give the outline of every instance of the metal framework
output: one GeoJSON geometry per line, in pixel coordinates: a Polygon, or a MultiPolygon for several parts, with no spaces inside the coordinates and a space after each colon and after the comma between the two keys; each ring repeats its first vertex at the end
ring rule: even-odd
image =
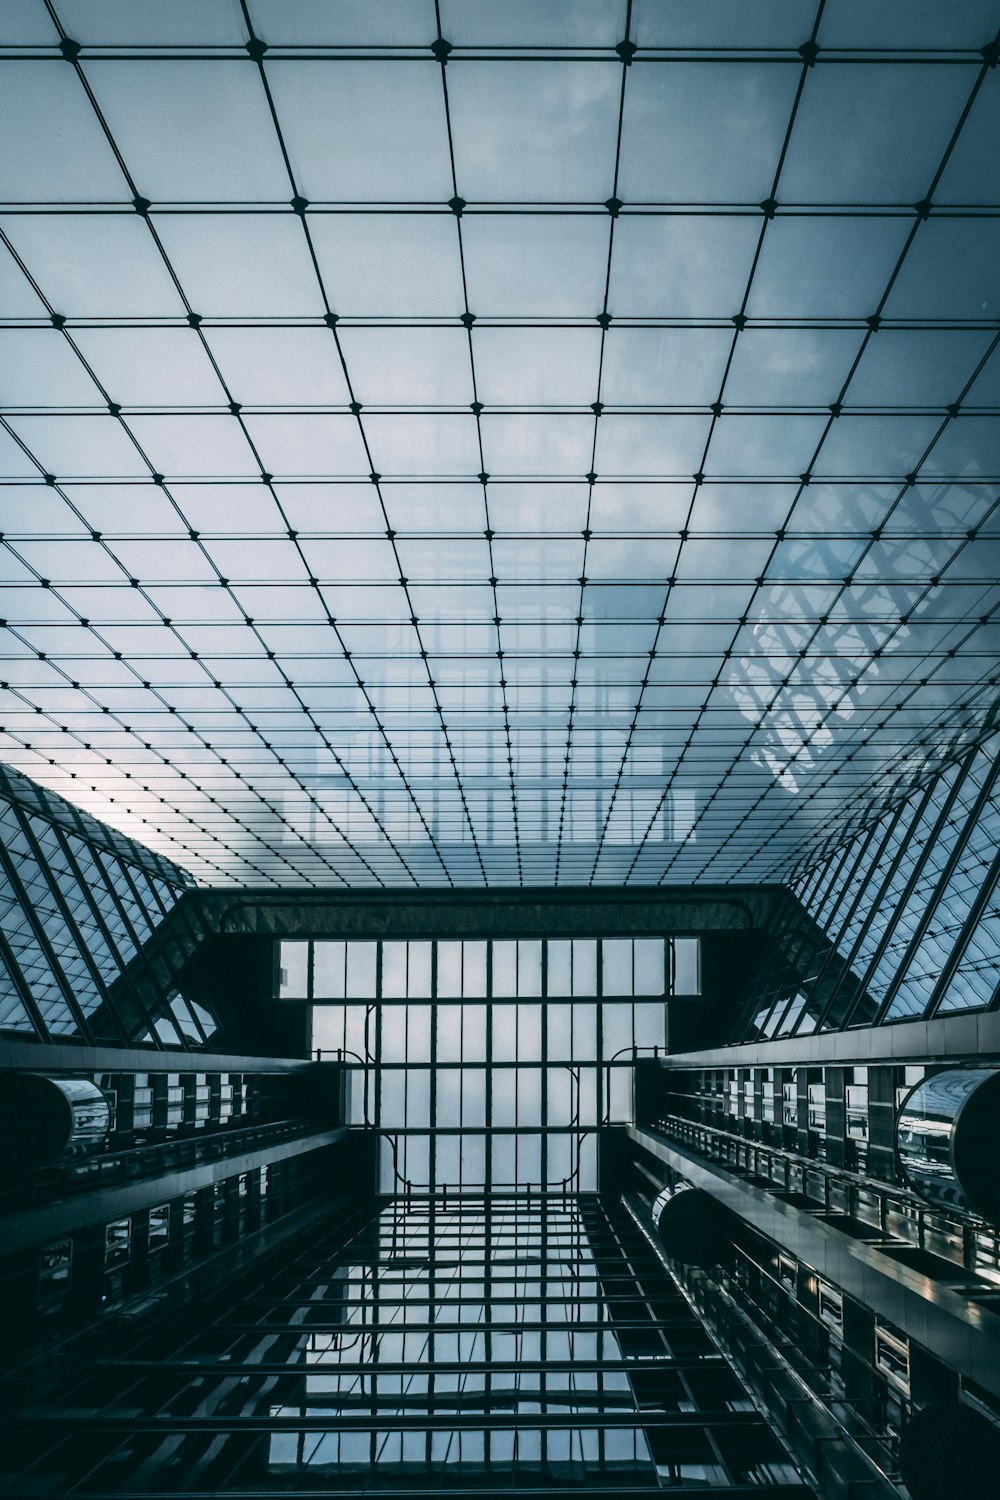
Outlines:
{"type": "Polygon", "coordinates": [[[0,773],[0,1030],[46,1042],[72,1040],[87,1045],[136,1045],[202,1049],[219,1036],[211,1005],[201,993],[182,994],[177,976],[199,938],[190,907],[177,905],[190,886],[189,876],[141,846],[106,829],[10,771],[0,773]],[[169,941],[157,942],[169,928],[169,941]]]}
{"type": "Polygon", "coordinates": [[[583,1196],[530,1202],[495,1197],[477,1202],[389,1204],[360,1210],[351,1221],[322,1220],[176,1326],[140,1340],[124,1359],[97,1362],[84,1385],[24,1413],[4,1452],[13,1492],[135,1495],[164,1492],[247,1494],[269,1484],[295,1496],[333,1484],[338,1494],[361,1494],[375,1481],[380,1488],[533,1495],[575,1483],[600,1496],[621,1485],[638,1496],[691,1485],[734,1497],[765,1492],[790,1500],[812,1493],[628,1214],[583,1196]]]}
{"type": "Polygon", "coordinates": [[[988,5],[767,7],[733,27],[724,6],[545,5],[494,18],[475,0],[428,0],[320,22],[268,0],[159,13],[15,0],[0,46],[11,153],[0,227],[9,381],[0,393],[0,475],[8,486],[0,546],[8,579],[0,756],[174,857],[206,881],[385,887],[773,879],[848,834],[981,735],[996,697],[996,208],[989,170],[995,127],[997,17],[988,5]]]}
{"type": "Polygon", "coordinates": [[[752,992],[733,1040],[775,1037],[948,1014],[964,1010],[996,1009],[1000,999],[995,970],[1000,931],[998,839],[1000,832],[1000,736],[994,733],[942,774],[799,880],[795,889],[812,924],[804,924],[791,909],[775,934],[782,954],[752,992]]]}

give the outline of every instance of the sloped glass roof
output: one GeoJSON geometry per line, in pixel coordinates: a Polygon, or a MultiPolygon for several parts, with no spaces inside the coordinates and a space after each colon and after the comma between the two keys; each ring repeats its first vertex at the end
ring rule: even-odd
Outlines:
{"type": "Polygon", "coordinates": [[[0,15],[0,338],[0,564],[4,573],[0,758],[212,883],[569,884],[780,878],[838,824],[846,834],[984,728],[996,697],[1000,363],[998,4],[889,0],[514,3],[414,0],[203,0],[153,7],[99,0],[8,0],[0,15]]]}

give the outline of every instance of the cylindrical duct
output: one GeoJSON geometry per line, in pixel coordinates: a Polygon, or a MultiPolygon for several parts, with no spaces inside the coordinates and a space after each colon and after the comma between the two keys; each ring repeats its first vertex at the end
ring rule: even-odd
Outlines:
{"type": "Polygon", "coordinates": [[[91,1080],[76,1078],[55,1078],[33,1073],[8,1073],[0,1080],[0,1139],[16,1166],[37,1166],[52,1162],[66,1155],[83,1155],[98,1149],[107,1135],[110,1125],[110,1108],[105,1095],[91,1080]]]}
{"type": "Polygon", "coordinates": [[[903,1102],[896,1124],[896,1143],[901,1166],[910,1185],[931,1203],[966,1208],[995,1223],[1000,1221],[1000,1071],[993,1069],[951,1069],[936,1074],[917,1085],[903,1102]]]}
{"type": "Polygon", "coordinates": [[[1000,1468],[1000,1431],[994,1423],[964,1402],[934,1402],[915,1413],[902,1431],[899,1450],[899,1462],[902,1478],[913,1500],[968,1500],[987,1494],[994,1488],[1000,1468]]]}
{"type": "Polygon", "coordinates": [[[652,1210],[653,1221],[667,1254],[682,1264],[694,1268],[707,1269],[717,1266],[728,1258],[732,1247],[731,1230],[732,1220],[728,1211],[708,1192],[685,1182],[677,1182],[660,1193],[654,1202],[652,1210]]]}

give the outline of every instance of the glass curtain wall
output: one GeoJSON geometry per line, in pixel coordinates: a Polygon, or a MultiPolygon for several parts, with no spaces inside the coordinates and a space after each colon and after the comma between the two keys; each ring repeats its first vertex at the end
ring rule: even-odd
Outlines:
{"type": "Polygon", "coordinates": [[[188,875],[159,856],[118,834],[7,768],[0,768],[0,1031],[34,1039],[203,1047],[218,1029],[207,999],[182,991],[176,973],[199,937],[182,913],[175,914],[173,942],[152,942],[192,882],[188,875]]]}
{"type": "Polygon", "coordinates": [[[28,1406],[3,1450],[2,1465],[19,1493],[66,1496],[227,1495],[458,1491],[530,1493],[533,1485],[611,1496],[622,1488],[643,1494],[687,1488],[743,1495],[777,1487],[783,1500],[806,1500],[812,1494],[627,1210],[584,1198],[521,1200],[394,1202],[360,1211],[351,1222],[328,1215],[190,1314],[134,1343],[124,1358],[98,1359],[75,1390],[28,1406]],[[52,1433],[52,1444],[39,1456],[38,1430],[52,1433]]]}
{"type": "Polygon", "coordinates": [[[281,942],[278,997],[313,1001],[312,1048],[321,1057],[344,1059],[353,1068],[352,1121],[380,1130],[380,1185],[382,1192],[498,1191],[542,1188],[582,1191],[597,1189],[597,1126],[630,1117],[632,1062],[665,1046],[665,996],[698,992],[698,939],[638,939],[281,942]]]}
{"type": "Polygon", "coordinates": [[[755,987],[739,1037],[779,1036],[994,1007],[1000,999],[995,957],[1000,939],[1000,738],[996,732],[864,832],[801,875],[793,887],[812,922],[787,938],[784,960],[770,968],[755,987]]]}

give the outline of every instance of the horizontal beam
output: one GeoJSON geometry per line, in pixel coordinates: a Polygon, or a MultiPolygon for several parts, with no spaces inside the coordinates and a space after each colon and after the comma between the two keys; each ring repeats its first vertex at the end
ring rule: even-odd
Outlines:
{"type": "MultiPolygon", "coordinates": [[[[699,1431],[705,1428],[754,1428],[764,1425],[759,1411],[667,1412],[634,1409],[630,1411],[559,1413],[450,1410],[438,1413],[401,1413],[391,1408],[392,1396],[389,1410],[361,1415],[343,1411],[332,1405],[327,1412],[251,1416],[214,1413],[206,1416],[174,1415],[151,1416],[130,1414],[115,1417],[101,1412],[87,1413],[18,1414],[17,1425],[21,1438],[30,1433],[49,1433],[63,1437],[85,1432],[89,1438],[100,1434],[127,1435],[143,1433],[173,1436],[184,1434],[252,1434],[311,1433],[335,1435],[346,1432],[377,1433],[416,1431],[488,1431],[667,1430],[699,1431]]],[[[455,1393],[442,1393],[441,1404],[455,1401],[455,1393]]],[[[307,1403],[312,1408],[319,1404],[319,1397],[307,1403]]],[[[518,1399],[529,1399],[524,1392],[517,1392],[518,1399]]]]}
{"type": "Polygon", "coordinates": [[[239,1372],[253,1375],[308,1376],[316,1374],[360,1377],[370,1379],[386,1376],[413,1375],[416,1371],[432,1375],[457,1374],[550,1374],[560,1371],[593,1374],[623,1373],[634,1374],[660,1374],[666,1371],[701,1371],[707,1367],[727,1368],[720,1353],[703,1353],[686,1357],[618,1359],[576,1359],[526,1360],[462,1361],[423,1359],[417,1365],[413,1362],[371,1361],[353,1364],[342,1360],[315,1360],[307,1365],[276,1361],[192,1360],[175,1359],[141,1360],[130,1359],[96,1360],[96,1365],[112,1367],[118,1375],[124,1372],[171,1374],[193,1376],[220,1375],[230,1377],[239,1372]]]}
{"type": "Polygon", "coordinates": [[[281,1073],[305,1069],[311,1066],[311,1059],[278,1057],[150,1048],[121,1048],[110,1046],[91,1046],[7,1039],[0,1042],[0,1068],[15,1070],[43,1070],[47,1072],[87,1074],[102,1072],[190,1072],[281,1073]]]}
{"type": "MultiPolygon", "coordinates": [[[[563,1485],[554,1487],[544,1484],[498,1483],[492,1475],[488,1490],[480,1486],[465,1487],[427,1488],[424,1483],[429,1468],[421,1462],[379,1464],[374,1472],[392,1482],[392,1489],[374,1491],[369,1483],[347,1487],[338,1481],[335,1491],[287,1485],[286,1480],[301,1467],[293,1464],[268,1466],[273,1475],[282,1477],[280,1491],[274,1486],[272,1491],[284,1500],[316,1500],[324,1494],[336,1496],[336,1500],[372,1500],[373,1495],[418,1495],[420,1500],[565,1500],[575,1491],[563,1485]],[[399,1485],[408,1473],[415,1480],[412,1487],[404,1490],[399,1485]]],[[[595,1484],[590,1476],[595,1470],[588,1467],[586,1489],[589,1500],[663,1500],[665,1491],[661,1484],[636,1484],[623,1478],[639,1471],[650,1472],[651,1462],[639,1460],[634,1468],[618,1470],[621,1476],[613,1486],[595,1484]]],[[[801,1484],[778,1484],[763,1489],[755,1484],[712,1484],[710,1495],[716,1500],[816,1500],[815,1489],[801,1484]]],[[[163,1500],[177,1500],[178,1489],[133,1488],[121,1480],[114,1490],[95,1488],[87,1490],[87,1500],[163,1500]]],[[[262,1490],[226,1487],[226,1500],[261,1500],[262,1490]]],[[[218,1491],[191,1487],[184,1489],[186,1497],[216,1496],[218,1491]]],[[[458,1464],[452,1463],[449,1467],[453,1474],[458,1464]]]]}
{"type": "Polygon", "coordinates": [[[935,1018],[741,1044],[661,1056],[662,1065],[674,1068],[837,1065],[843,1064],[943,1062],[952,1059],[994,1055],[1000,1060],[1000,1012],[956,1013],[935,1018]]]}
{"type": "MultiPolygon", "coordinates": [[[[1000,1396],[1000,1318],[961,1293],[881,1254],[877,1247],[855,1239],[720,1166],[637,1126],[628,1126],[628,1134],[635,1143],[696,1186],[705,1189],[748,1224],[874,1312],[896,1326],[952,1368],[982,1385],[995,1396],[1000,1396]]],[[[880,1231],[873,1227],[872,1237],[877,1240],[880,1231]]]]}
{"type": "Polygon", "coordinates": [[[209,1187],[235,1176],[315,1151],[347,1138],[347,1126],[309,1134],[301,1137],[132,1182],[125,1186],[100,1188],[68,1198],[4,1215],[0,1220],[0,1237],[5,1255],[43,1244],[209,1187]]]}
{"type": "Polygon", "coordinates": [[[767,928],[786,903],[796,901],[785,887],[775,884],[740,887],[687,885],[655,889],[544,888],[476,889],[457,891],[315,891],[307,889],[203,890],[188,894],[183,900],[196,903],[211,932],[307,938],[532,938],[699,934],[709,930],[742,931],[767,928]]]}

